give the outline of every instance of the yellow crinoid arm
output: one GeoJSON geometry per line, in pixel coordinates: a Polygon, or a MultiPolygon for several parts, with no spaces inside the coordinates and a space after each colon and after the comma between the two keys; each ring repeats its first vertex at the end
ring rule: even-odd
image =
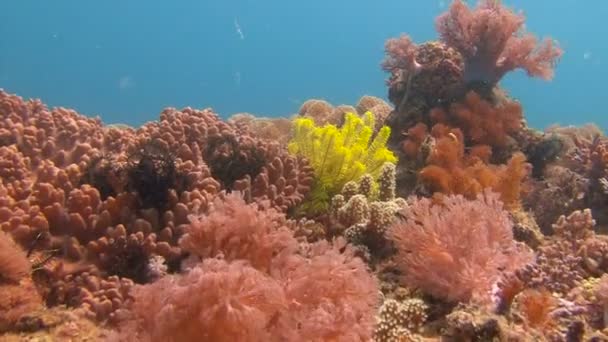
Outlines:
{"type": "Polygon", "coordinates": [[[325,198],[330,198],[341,191],[344,184],[350,181],[357,181],[365,174],[371,174],[375,180],[379,175],[382,165],[386,162],[396,163],[397,158],[386,146],[391,131],[389,127],[382,127],[372,140],[374,134],[375,118],[371,112],[367,112],[361,117],[352,113],[345,113],[344,124],[339,128],[334,125],[327,125],[320,127],[315,126],[314,121],[308,118],[295,118],[293,129],[293,136],[288,146],[289,152],[307,158],[315,173],[315,188],[313,192],[319,196],[321,189],[325,192],[325,198]]]}

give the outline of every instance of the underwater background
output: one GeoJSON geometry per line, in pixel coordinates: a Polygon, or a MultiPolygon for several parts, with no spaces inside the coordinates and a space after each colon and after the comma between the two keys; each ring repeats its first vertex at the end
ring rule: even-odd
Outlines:
{"type": "MultiPolygon", "coordinates": [[[[386,98],[386,73],[378,66],[384,57],[384,41],[405,31],[418,43],[438,38],[433,23],[434,18],[448,7],[449,1],[421,1],[385,0],[379,1],[314,0],[304,1],[254,0],[210,1],[185,0],[174,2],[133,0],[129,1],[110,0],[101,2],[56,0],[46,2],[23,0],[1,2],[0,10],[0,88],[25,97],[41,98],[50,106],[66,106],[91,116],[99,115],[105,123],[124,123],[135,125],[157,119],[159,110],[165,107],[211,107],[224,118],[239,112],[248,112],[261,116],[291,116],[307,98],[323,98],[334,104],[354,103],[364,94],[386,98]]],[[[565,52],[556,68],[555,79],[550,82],[529,78],[521,71],[510,73],[501,82],[510,95],[522,102],[529,125],[541,129],[555,123],[564,125],[594,122],[604,130],[608,127],[608,119],[603,112],[608,46],[600,42],[608,9],[608,2],[599,0],[576,1],[572,0],[542,1],[504,0],[506,6],[523,10],[527,18],[527,29],[540,37],[553,37],[565,52]]]]}
{"type": "Polygon", "coordinates": [[[212,342],[360,342],[608,341],[608,136],[589,121],[607,127],[603,112],[604,87],[602,26],[608,6],[592,1],[522,2],[496,0],[397,2],[245,2],[124,2],[86,3],[24,1],[0,5],[0,341],[212,342]]]}

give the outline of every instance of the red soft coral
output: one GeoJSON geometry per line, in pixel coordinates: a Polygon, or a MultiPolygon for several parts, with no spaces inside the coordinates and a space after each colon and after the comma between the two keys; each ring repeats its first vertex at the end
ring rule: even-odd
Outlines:
{"type": "Polygon", "coordinates": [[[525,20],[524,16],[516,13],[501,5],[501,1],[489,0],[481,0],[475,9],[471,9],[461,0],[455,0],[448,11],[437,18],[436,28],[440,35],[442,41],[458,50],[465,60],[465,71],[464,78],[466,82],[486,82],[490,84],[495,84],[508,72],[517,68],[522,68],[531,76],[547,79],[551,79],[553,75],[553,68],[557,60],[562,54],[562,50],[558,48],[552,40],[547,39],[539,45],[532,34],[522,32],[525,20]]]}
{"type": "Polygon", "coordinates": [[[397,261],[405,273],[404,279],[407,285],[416,287],[432,295],[449,301],[466,302],[472,299],[488,303],[491,288],[499,278],[501,270],[507,271],[519,268],[531,259],[531,254],[513,240],[512,223],[496,194],[487,191],[477,196],[476,200],[470,201],[461,196],[445,196],[440,204],[433,204],[432,200],[424,198],[416,200],[405,214],[405,220],[391,227],[389,231],[390,238],[395,242],[398,252],[397,261]]]}

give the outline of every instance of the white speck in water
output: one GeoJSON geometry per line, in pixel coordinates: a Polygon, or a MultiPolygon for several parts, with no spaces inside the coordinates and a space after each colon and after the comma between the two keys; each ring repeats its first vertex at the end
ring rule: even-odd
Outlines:
{"type": "Polygon", "coordinates": [[[238,86],[240,86],[241,82],[241,74],[238,70],[234,75],[235,83],[238,86]]]}
{"type": "Polygon", "coordinates": [[[237,18],[235,16],[234,20],[234,24],[236,32],[240,39],[243,40],[245,39],[245,36],[243,32],[239,23],[238,22],[237,18]]]}
{"type": "Polygon", "coordinates": [[[132,77],[130,76],[124,76],[120,78],[118,82],[118,88],[121,90],[127,90],[125,89],[133,88],[135,85],[135,83],[132,77]]]}

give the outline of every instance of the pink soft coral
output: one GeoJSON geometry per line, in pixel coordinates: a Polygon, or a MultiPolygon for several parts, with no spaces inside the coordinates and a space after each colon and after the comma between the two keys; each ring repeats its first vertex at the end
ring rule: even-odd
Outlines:
{"type": "Polygon", "coordinates": [[[1,230],[0,231],[0,282],[5,281],[17,282],[31,272],[31,266],[26,254],[13,240],[10,235],[1,230]]]}
{"type": "Polygon", "coordinates": [[[274,256],[284,251],[294,251],[297,247],[297,242],[293,237],[291,231],[287,228],[284,216],[272,209],[258,210],[257,205],[247,204],[238,193],[233,193],[222,199],[218,198],[213,202],[211,210],[208,214],[197,216],[190,216],[191,223],[186,230],[186,234],[180,239],[180,246],[186,251],[203,258],[221,256],[229,261],[243,259],[248,260],[255,268],[265,271],[269,270],[274,256]]]}
{"type": "Polygon", "coordinates": [[[191,217],[192,223],[180,243],[183,249],[202,259],[201,263],[196,263],[183,274],[165,277],[152,284],[137,287],[133,292],[135,303],[132,311],[134,317],[121,332],[126,340],[137,338],[146,341],[367,341],[371,338],[377,299],[378,287],[375,279],[368,271],[366,266],[342,240],[299,245],[282,214],[271,210],[259,210],[256,204],[248,204],[236,193],[216,200],[205,216],[191,217]]]}
{"type": "Polygon", "coordinates": [[[405,214],[405,220],[391,227],[388,234],[395,242],[398,252],[397,259],[399,266],[403,268],[407,285],[416,287],[436,297],[451,301],[465,302],[475,300],[488,303],[491,287],[499,278],[501,271],[514,270],[530,261],[531,253],[515,242],[512,233],[512,223],[500,200],[498,195],[487,190],[472,201],[460,196],[444,196],[440,204],[433,204],[432,200],[424,198],[416,200],[405,214]]]}
{"type": "Polygon", "coordinates": [[[455,0],[448,11],[437,18],[436,25],[442,41],[458,50],[465,59],[465,82],[486,82],[490,84],[495,84],[508,72],[517,68],[522,68],[531,76],[547,79],[551,79],[553,75],[553,68],[557,59],[563,54],[551,39],[547,39],[539,45],[536,38],[531,34],[523,32],[525,19],[523,15],[515,13],[502,5],[500,1],[492,0],[481,0],[475,9],[471,9],[461,0],[455,0]]]}
{"type": "Polygon", "coordinates": [[[136,299],[134,308],[134,312],[139,319],[139,326],[132,331],[132,337],[138,336],[141,340],[158,341],[269,341],[271,337],[269,327],[280,310],[286,306],[286,299],[279,282],[243,262],[228,263],[215,259],[208,259],[183,276],[168,276],[151,285],[138,287],[132,292],[136,299]]]}
{"type": "Polygon", "coordinates": [[[284,259],[285,263],[277,270],[283,282],[289,303],[288,312],[281,319],[281,324],[285,327],[279,336],[285,341],[368,341],[373,327],[375,309],[378,299],[378,289],[376,279],[369,274],[362,260],[354,256],[352,249],[345,245],[345,240],[337,240],[332,244],[324,241],[311,245],[307,258],[297,255],[284,259]]]}

